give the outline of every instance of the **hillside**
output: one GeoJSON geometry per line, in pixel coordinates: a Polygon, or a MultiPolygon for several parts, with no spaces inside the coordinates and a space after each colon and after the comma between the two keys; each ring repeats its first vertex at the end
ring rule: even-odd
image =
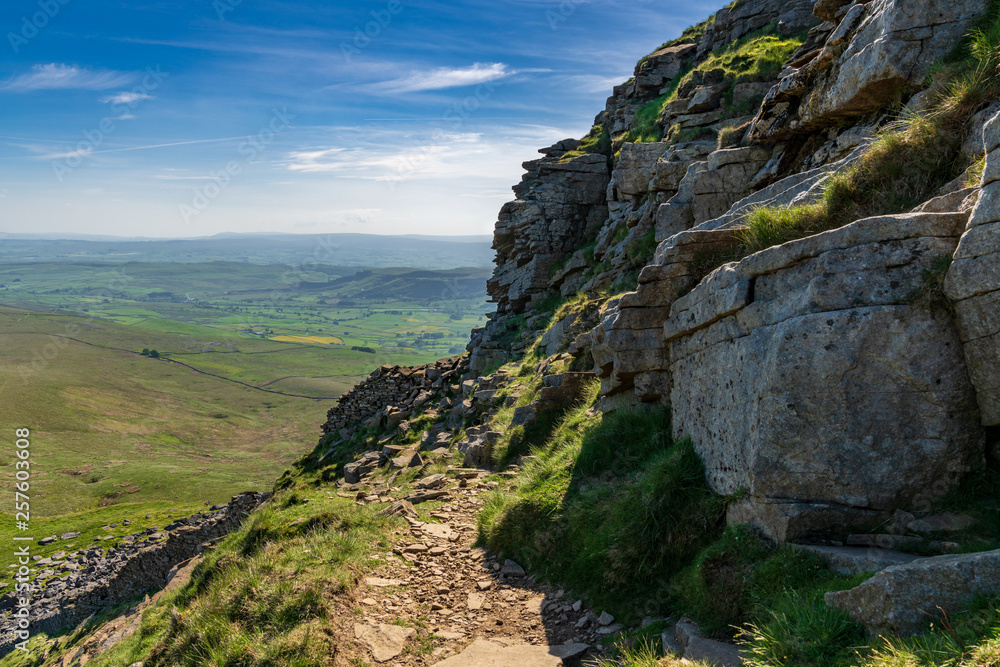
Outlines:
{"type": "MultiPolygon", "coordinates": [[[[1000,665],[1000,176],[1000,3],[984,0],[950,3],[738,0],[640,59],[633,78],[615,88],[587,136],[542,148],[498,216],[488,291],[498,310],[470,334],[468,353],[417,366],[383,365],[329,408],[317,441],[278,478],[268,498],[236,498],[217,516],[200,516],[150,537],[133,536],[116,556],[81,549],[51,561],[43,591],[44,620],[26,655],[13,650],[2,665],[546,665],[963,666],[1000,665]],[[88,590],[87,568],[116,572],[88,590]],[[218,526],[245,512],[250,515],[225,538],[218,526]],[[96,612],[85,621],[76,604],[96,612]]],[[[18,639],[7,616],[6,651],[18,639]]]]}

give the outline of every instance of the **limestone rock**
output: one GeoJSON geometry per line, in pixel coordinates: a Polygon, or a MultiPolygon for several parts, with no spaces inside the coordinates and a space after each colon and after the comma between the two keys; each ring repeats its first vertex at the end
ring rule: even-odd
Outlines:
{"type": "Polygon", "coordinates": [[[838,12],[843,6],[851,4],[852,0],[816,0],[813,8],[813,12],[816,16],[825,21],[834,21],[838,12]]]}
{"type": "Polygon", "coordinates": [[[412,628],[406,628],[395,625],[381,624],[374,626],[355,624],[354,629],[356,638],[364,642],[370,649],[374,658],[378,662],[387,662],[402,653],[408,638],[417,632],[412,628]]]}
{"type": "MultiPolygon", "coordinates": [[[[1000,180],[989,181],[984,177],[984,184],[970,218],[968,228],[962,236],[945,280],[945,293],[953,301],[971,379],[976,388],[983,424],[987,426],[1000,425],[1000,307],[1000,184],[1000,180]]],[[[991,147],[986,159],[986,172],[1000,172],[1000,113],[986,124],[983,134],[985,145],[991,147]]]]}
{"type": "Polygon", "coordinates": [[[560,646],[556,647],[524,645],[505,646],[482,639],[477,639],[458,655],[436,663],[434,667],[558,667],[564,664],[560,653],[568,649],[560,646]]]}
{"type": "Polygon", "coordinates": [[[526,572],[519,564],[512,560],[508,559],[504,563],[501,570],[501,574],[508,576],[517,577],[525,576],[526,572]]]}
{"type": "Polygon", "coordinates": [[[706,664],[718,667],[736,667],[742,662],[738,648],[734,645],[702,637],[694,623],[683,619],[676,624],[674,633],[675,639],[682,652],[683,657],[687,660],[704,662],[706,664]]]}
{"type": "Polygon", "coordinates": [[[675,302],[663,329],[670,348],[671,401],[675,436],[690,435],[705,464],[709,485],[722,494],[748,489],[750,506],[739,509],[740,514],[779,541],[812,531],[841,530],[852,521],[864,522],[874,512],[921,506],[949,492],[965,473],[983,464],[983,436],[956,329],[949,316],[911,301],[934,262],[951,255],[964,214],[906,214],[860,221],[837,230],[774,247],[717,270],[695,289],[675,302]]]}
{"type": "Polygon", "coordinates": [[[943,512],[941,513],[919,519],[915,519],[907,524],[907,530],[919,533],[950,532],[956,532],[961,531],[969,527],[974,523],[974,519],[968,515],[954,514],[950,512],[943,512]]]}
{"type": "Polygon", "coordinates": [[[967,30],[971,22],[986,11],[988,2],[984,0],[965,0],[945,5],[933,0],[877,0],[864,4],[856,3],[843,15],[831,11],[839,2],[822,2],[817,7],[819,16],[830,19],[836,16],[841,24],[830,34],[822,52],[807,64],[790,72],[766,97],[751,130],[751,138],[773,141],[789,137],[794,133],[833,125],[841,118],[858,116],[884,107],[899,93],[914,92],[922,87],[928,68],[948,53],[967,30]]]}
{"type": "Polygon", "coordinates": [[[876,572],[897,565],[905,564],[918,560],[921,556],[885,549],[869,548],[800,545],[796,547],[819,557],[834,571],[840,574],[858,574],[868,572],[876,572]]]}
{"type": "Polygon", "coordinates": [[[666,142],[658,143],[626,143],[622,146],[620,155],[613,174],[614,184],[621,193],[632,195],[641,195],[648,192],[653,168],[671,145],[666,142]]]}
{"type": "Polygon", "coordinates": [[[828,605],[845,611],[854,620],[865,625],[873,633],[892,631],[904,634],[911,634],[921,631],[929,622],[939,620],[942,612],[951,616],[960,610],[977,595],[995,595],[1000,593],[1000,550],[980,553],[932,557],[886,569],[853,589],[827,593],[824,599],[828,605]]]}

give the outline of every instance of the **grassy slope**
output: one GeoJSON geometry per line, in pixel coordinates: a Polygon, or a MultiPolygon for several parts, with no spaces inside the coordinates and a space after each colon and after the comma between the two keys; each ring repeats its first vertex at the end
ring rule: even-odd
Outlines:
{"type": "MultiPolygon", "coordinates": [[[[402,520],[378,516],[379,505],[360,506],[334,494],[329,471],[339,470],[343,461],[327,466],[316,465],[316,451],[300,459],[280,480],[274,499],[210,552],[194,572],[191,582],[145,613],[140,630],[119,645],[90,663],[96,667],[127,665],[141,660],[147,665],[261,665],[307,667],[338,664],[338,637],[353,636],[350,625],[362,612],[351,594],[361,573],[371,571],[392,555],[393,544],[410,533],[402,520]]],[[[33,651],[28,658],[13,654],[0,661],[1,665],[22,667],[59,664],[62,653],[72,650],[80,636],[70,632],[53,639],[41,635],[32,640],[33,651]]],[[[446,465],[458,463],[462,458],[429,456],[433,461],[428,473],[443,471],[446,465]]],[[[416,469],[396,475],[395,487],[410,488],[416,469]]],[[[432,501],[418,505],[421,520],[427,521],[440,504],[432,501]]],[[[356,444],[360,450],[375,447],[375,436],[356,444]]]]}
{"type": "MultiPolygon", "coordinates": [[[[420,363],[440,356],[423,354],[373,355],[323,346],[281,344],[209,328],[157,319],[157,329],[117,324],[100,320],[0,307],[0,432],[9,443],[16,427],[32,430],[32,534],[37,537],[79,531],[85,533],[73,543],[81,547],[98,535],[125,533],[100,530],[100,526],[129,519],[135,523],[129,530],[168,523],[166,515],[186,515],[208,503],[226,502],[235,491],[270,489],[275,477],[315,438],[331,400],[312,400],[261,391],[222,379],[230,378],[275,391],[334,397],[355,384],[378,363],[420,363]],[[156,348],[168,359],[152,360],[134,352],[144,347],[156,348]],[[171,357],[223,378],[209,376],[170,362],[171,357]]],[[[9,538],[13,517],[0,512],[0,554],[11,551],[9,538]]],[[[13,450],[0,453],[0,471],[13,472],[13,450]]],[[[65,549],[66,543],[56,543],[38,553],[65,549]]]]}

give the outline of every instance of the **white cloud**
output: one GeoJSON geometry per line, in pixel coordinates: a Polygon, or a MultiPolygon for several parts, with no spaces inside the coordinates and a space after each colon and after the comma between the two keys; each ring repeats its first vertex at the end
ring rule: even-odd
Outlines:
{"type": "Polygon", "coordinates": [[[153,99],[153,96],[144,93],[136,92],[122,92],[102,98],[100,101],[104,103],[133,105],[140,101],[153,99]]]}
{"type": "Polygon", "coordinates": [[[383,132],[378,143],[363,145],[292,151],[278,164],[297,174],[323,174],[343,179],[377,181],[394,183],[413,179],[432,180],[463,178],[511,178],[519,174],[521,161],[533,154],[537,147],[568,136],[562,129],[540,126],[520,126],[516,127],[495,127],[490,133],[433,131],[422,137],[398,133],[393,137],[390,132],[383,132]]]}
{"type": "Polygon", "coordinates": [[[35,65],[30,72],[13,78],[0,85],[0,90],[15,92],[27,92],[39,90],[104,90],[125,85],[134,80],[135,74],[108,70],[90,70],[70,65],[53,63],[42,65],[35,65]]]}
{"type": "Polygon", "coordinates": [[[391,93],[402,93],[435,90],[476,85],[508,77],[516,73],[503,63],[494,63],[490,64],[476,63],[470,67],[462,68],[439,68],[422,72],[414,72],[403,78],[372,84],[368,89],[391,93]]]}

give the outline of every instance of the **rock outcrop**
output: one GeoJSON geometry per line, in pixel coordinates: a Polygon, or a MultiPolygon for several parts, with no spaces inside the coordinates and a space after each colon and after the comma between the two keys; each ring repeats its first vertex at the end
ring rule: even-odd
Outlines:
{"type": "MultiPolygon", "coordinates": [[[[520,233],[534,239],[553,226],[559,238],[590,243],[544,256],[558,260],[545,276],[509,251],[498,253],[497,278],[490,285],[499,310],[469,346],[474,358],[495,363],[525,348],[535,327],[532,306],[550,297],[633,289],[604,305],[599,326],[573,340],[573,355],[592,353],[606,411],[649,402],[671,406],[675,437],[690,436],[707,469],[709,483],[720,494],[746,493],[730,512],[730,522],[751,523],[778,542],[810,536],[845,537],[853,528],[902,510],[920,511],[953,489],[966,474],[984,467],[985,427],[1000,423],[1000,280],[993,227],[1000,227],[1000,121],[987,125],[982,140],[966,144],[989,153],[979,191],[950,186],[915,212],[856,221],[846,227],[764,250],[707,274],[738,247],[747,218],[758,206],[797,206],[818,201],[831,175],[858,163],[894,99],[905,99],[926,85],[927,68],[944,56],[987,8],[984,0],[953,4],[877,2],[782,3],[757,0],[719,11],[700,38],[668,44],[639,63],[634,79],[618,87],[595,121],[615,152],[607,185],[605,221],[575,215],[576,236],[559,220],[521,217],[520,233]],[[725,71],[700,66],[712,52],[764,27],[777,35],[808,34],[773,81],[735,81],[725,71]],[[651,101],[673,89],[657,120],[663,139],[632,141],[651,101]],[[743,125],[732,144],[712,140],[723,128],[743,125]],[[743,118],[729,100],[737,98],[758,108],[743,118]],[[953,257],[944,287],[955,313],[940,298],[940,279],[953,257]],[[979,196],[971,218],[965,204],[979,196]],[[513,329],[511,313],[526,311],[513,329]]],[[[511,248],[509,213],[525,204],[523,183],[498,224],[498,243],[511,248]]],[[[549,334],[544,351],[559,349],[549,334]]],[[[527,183],[540,172],[530,163],[527,183]]],[[[571,200],[561,189],[554,203],[571,200]]],[[[577,147],[564,141],[555,152],[577,147]]]]}
{"type": "Polygon", "coordinates": [[[818,2],[819,13],[827,22],[828,36],[821,46],[791,63],[790,70],[777,86],[770,90],[754,121],[750,136],[757,140],[775,141],[833,126],[843,119],[857,117],[882,109],[893,96],[913,93],[924,87],[927,70],[950,52],[967,30],[971,21],[984,14],[988,6],[987,0],[967,0],[945,4],[932,0],[876,0],[868,3],[818,2]]]}
{"type": "Polygon", "coordinates": [[[954,260],[945,279],[945,292],[953,302],[971,379],[976,388],[984,426],[1000,426],[1000,114],[996,114],[985,126],[983,136],[986,161],[979,197],[954,256],[954,260]]]}
{"type": "Polygon", "coordinates": [[[977,595],[987,596],[1000,594],[1000,550],[979,553],[927,558],[885,569],[853,589],[827,593],[824,599],[828,605],[845,611],[852,619],[864,625],[873,633],[894,632],[902,634],[914,634],[924,629],[932,622],[947,621],[948,616],[960,611],[977,595]]]}
{"type": "Polygon", "coordinates": [[[670,357],[671,404],[676,437],[691,436],[705,463],[710,484],[720,493],[750,492],[734,510],[733,521],[754,524],[779,541],[813,533],[830,534],[897,508],[920,508],[953,489],[964,475],[983,466],[983,433],[957,330],[947,310],[935,310],[917,300],[926,273],[953,253],[967,215],[916,213],[863,220],[842,228],[766,250],[715,271],[694,290],[674,302],[663,326],[670,357]]]}

